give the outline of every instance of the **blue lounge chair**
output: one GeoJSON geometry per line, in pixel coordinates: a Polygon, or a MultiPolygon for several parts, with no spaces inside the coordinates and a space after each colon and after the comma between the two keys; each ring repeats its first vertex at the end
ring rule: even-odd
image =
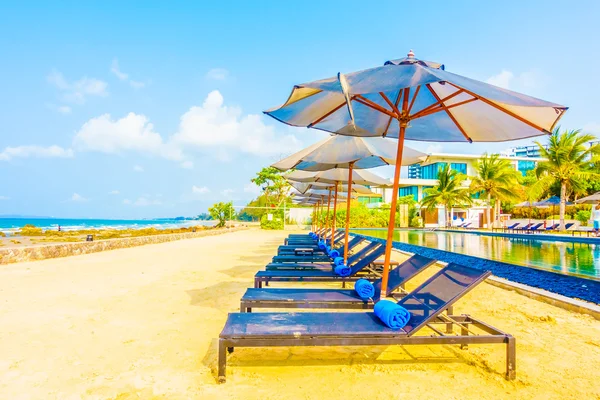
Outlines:
{"type": "Polygon", "coordinates": [[[533,223],[529,223],[525,225],[520,227],[514,228],[513,231],[523,231],[527,230],[534,225],[533,223]]]}
{"type": "MultiPolygon", "coordinates": [[[[335,267],[335,266],[331,259],[324,262],[314,262],[313,259],[308,259],[300,262],[273,262],[266,265],[266,270],[296,270],[303,269],[308,270],[315,269],[330,270],[335,267]]],[[[378,242],[371,242],[347,258],[349,265],[353,264],[378,245],[378,242]]],[[[357,245],[349,246],[349,250],[356,246],[357,245]]],[[[357,244],[363,241],[361,239],[357,244]]]]}
{"type": "MultiPolygon", "coordinates": [[[[372,309],[375,302],[380,299],[382,282],[380,278],[373,282],[375,293],[371,300],[363,300],[354,289],[323,289],[301,288],[249,288],[241,299],[240,312],[249,312],[256,308],[321,308],[344,309],[372,309]]],[[[387,292],[390,293],[404,286],[405,283],[434,263],[432,259],[418,255],[414,255],[390,271],[387,292]]]]}
{"type": "Polygon", "coordinates": [[[534,225],[529,227],[528,229],[525,229],[523,230],[529,233],[533,233],[536,232],[539,228],[543,226],[543,223],[538,223],[534,225]]]}
{"type": "Polygon", "coordinates": [[[349,276],[343,277],[336,274],[332,268],[328,270],[288,270],[266,271],[260,271],[255,274],[254,281],[254,287],[261,288],[263,283],[267,284],[272,281],[279,282],[332,282],[341,281],[341,282],[354,281],[360,278],[356,275],[360,272],[364,272],[367,267],[383,254],[385,250],[385,246],[378,243],[369,253],[351,265],[351,271],[349,276]]]}
{"type": "MultiPolygon", "coordinates": [[[[277,255],[294,255],[298,248],[312,249],[316,253],[320,252],[321,254],[325,250],[320,249],[318,245],[318,241],[313,243],[301,244],[286,245],[282,245],[278,247],[277,255]]],[[[334,245],[339,244],[341,240],[343,243],[344,236],[344,232],[334,238],[334,245]]],[[[330,240],[326,241],[326,245],[331,245],[330,240]]]]}
{"type": "MultiPolygon", "coordinates": [[[[332,261],[331,257],[325,252],[321,251],[322,252],[314,252],[308,255],[302,255],[296,254],[296,252],[288,254],[288,253],[277,255],[273,257],[273,263],[306,263],[323,262],[327,263],[332,261]]],[[[349,251],[365,240],[364,238],[359,237],[355,237],[348,243],[349,251]]],[[[343,245],[335,249],[341,254],[343,253],[343,245]]]]}
{"type": "Polygon", "coordinates": [[[218,354],[218,381],[223,384],[226,379],[226,360],[228,352],[233,352],[235,347],[349,346],[407,345],[415,344],[422,345],[442,344],[447,345],[460,345],[493,343],[506,345],[506,379],[514,379],[516,374],[516,342],[514,337],[468,315],[452,316],[452,309],[454,304],[490,275],[490,271],[482,271],[454,264],[449,264],[413,291],[401,299],[398,304],[411,313],[408,323],[401,329],[390,329],[372,312],[309,312],[287,313],[230,313],[219,337],[218,354]],[[418,333],[426,326],[430,329],[424,336],[418,333]],[[446,333],[441,332],[435,325],[446,326],[446,333]],[[472,326],[485,333],[481,335],[471,328],[472,326]],[[455,326],[459,328],[460,334],[453,334],[455,326]]]}

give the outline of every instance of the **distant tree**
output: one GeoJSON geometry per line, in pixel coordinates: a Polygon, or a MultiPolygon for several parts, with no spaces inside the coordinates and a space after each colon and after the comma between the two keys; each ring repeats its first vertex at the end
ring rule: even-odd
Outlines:
{"type": "Polygon", "coordinates": [[[261,188],[265,196],[266,203],[271,204],[279,205],[287,196],[290,185],[284,177],[282,172],[273,167],[266,167],[257,173],[255,178],[251,179],[252,182],[261,188]]]}
{"type": "Polygon", "coordinates": [[[600,145],[596,143],[591,146],[590,142],[597,140],[594,135],[583,133],[579,130],[561,131],[558,127],[549,138],[546,147],[537,141],[540,151],[540,156],[547,159],[537,164],[536,175],[538,179],[531,188],[535,191],[540,192],[546,191],[554,184],[560,184],[560,230],[566,229],[564,220],[566,203],[569,193],[581,193],[584,188],[584,183],[592,178],[598,178],[600,175],[595,167],[595,161],[600,154],[600,145]]]}
{"type": "Polygon", "coordinates": [[[208,209],[210,216],[215,220],[219,221],[216,227],[223,227],[227,220],[231,219],[235,216],[235,212],[233,208],[232,202],[225,203],[221,202],[215,204],[208,209]]]}
{"type": "Polygon", "coordinates": [[[421,205],[431,211],[436,209],[437,205],[444,205],[445,223],[447,227],[450,220],[450,208],[457,205],[470,205],[472,202],[468,189],[462,186],[463,182],[467,179],[466,175],[462,174],[455,170],[449,168],[449,166],[446,162],[438,171],[438,184],[432,188],[424,189],[425,196],[421,201],[421,205]]]}
{"type": "Polygon", "coordinates": [[[519,193],[516,189],[519,185],[519,179],[521,175],[507,159],[500,159],[498,154],[489,155],[485,154],[482,158],[476,162],[475,167],[477,175],[471,178],[470,191],[477,193],[484,193],[487,197],[488,206],[486,210],[487,214],[488,228],[492,223],[491,214],[492,198],[495,199],[495,207],[496,213],[500,213],[500,202],[503,200],[515,200],[519,198],[519,193]]]}

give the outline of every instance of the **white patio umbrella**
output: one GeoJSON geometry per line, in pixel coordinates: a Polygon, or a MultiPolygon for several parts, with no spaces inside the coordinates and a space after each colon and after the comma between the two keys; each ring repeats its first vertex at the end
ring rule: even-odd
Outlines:
{"type": "MultiPolygon", "coordinates": [[[[335,187],[335,183],[311,182],[303,182],[289,181],[289,184],[300,193],[305,193],[309,190],[313,189],[318,190],[325,190],[330,187],[332,188],[335,187]]],[[[363,185],[354,185],[349,188],[352,192],[360,194],[373,194],[372,190],[367,187],[363,185]]],[[[340,185],[339,190],[343,192],[347,192],[349,187],[348,185],[340,185]]]]}
{"type": "Polygon", "coordinates": [[[387,288],[401,162],[405,140],[453,142],[496,142],[522,139],[550,133],[568,107],[541,100],[445,71],[442,64],[418,60],[411,50],[406,58],[386,62],[383,66],[346,74],[339,73],[334,77],[294,86],[292,92],[284,104],[265,113],[286,124],[313,128],[348,136],[378,136],[398,138],[396,163],[389,225],[388,229],[382,287],[387,288]]]}
{"type": "MultiPolygon", "coordinates": [[[[396,163],[396,142],[392,139],[377,137],[364,137],[332,135],[272,165],[274,167],[285,171],[293,168],[299,170],[316,172],[342,168],[348,169],[348,177],[343,180],[352,189],[353,170],[372,168],[396,163]]],[[[427,155],[411,148],[403,147],[402,164],[409,165],[423,161],[427,155]]],[[[348,241],[350,217],[350,202],[346,203],[346,211],[344,253],[344,262],[347,263],[348,251],[348,241]]],[[[296,178],[314,177],[307,173],[297,172],[296,178]]],[[[318,179],[312,185],[326,185],[329,179],[324,179],[325,183],[318,179]]],[[[367,176],[370,184],[375,184],[372,176],[367,176]]],[[[338,179],[339,177],[334,174],[329,178],[338,179]]]]}
{"type": "MultiPolygon", "coordinates": [[[[317,172],[301,171],[294,171],[285,176],[288,181],[327,183],[335,184],[334,201],[333,213],[334,217],[331,227],[332,232],[331,239],[331,246],[333,246],[333,234],[335,230],[335,218],[337,207],[337,188],[339,183],[347,183],[349,188],[353,188],[357,185],[366,185],[380,187],[392,187],[392,182],[368,171],[362,170],[352,171],[352,164],[349,169],[341,168],[335,168],[317,172]]],[[[347,208],[345,234],[344,255],[344,261],[347,261],[347,239],[349,228],[349,214],[350,202],[347,202],[347,208]]],[[[415,150],[410,151],[417,154],[415,150]]]]}

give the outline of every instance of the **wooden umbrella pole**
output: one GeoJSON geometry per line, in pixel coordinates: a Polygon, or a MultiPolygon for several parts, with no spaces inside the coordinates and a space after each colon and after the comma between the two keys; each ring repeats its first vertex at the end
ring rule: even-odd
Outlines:
{"type": "Polygon", "coordinates": [[[333,250],[334,244],[334,237],[336,225],[336,212],[337,208],[338,188],[339,182],[336,182],[335,187],[334,201],[332,218],[331,231],[331,247],[333,250]]]}
{"type": "Polygon", "coordinates": [[[346,208],[345,232],[344,245],[344,264],[347,265],[348,255],[348,250],[349,228],[351,200],[350,195],[352,187],[352,178],[354,161],[349,164],[349,174],[347,186],[347,190],[348,194],[346,208]]]}
{"type": "Polygon", "coordinates": [[[399,121],[399,133],[393,187],[392,198],[386,244],[384,264],[381,287],[382,292],[387,296],[388,294],[388,281],[389,269],[391,258],[391,253],[393,236],[395,225],[395,218],[399,185],[400,173],[402,162],[402,158],[405,134],[406,127],[409,121],[407,117],[408,102],[409,92],[409,88],[405,88],[402,107],[402,115],[399,121]]]}
{"type": "Polygon", "coordinates": [[[326,235],[327,229],[329,225],[329,216],[331,200],[331,189],[329,186],[328,191],[327,211],[325,222],[325,230],[324,235],[325,243],[327,239],[326,235]]]}

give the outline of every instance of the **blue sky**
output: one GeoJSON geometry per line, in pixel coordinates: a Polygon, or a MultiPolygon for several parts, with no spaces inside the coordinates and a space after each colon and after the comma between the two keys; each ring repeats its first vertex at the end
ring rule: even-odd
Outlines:
{"type": "MultiPolygon", "coordinates": [[[[196,215],[216,201],[232,200],[241,205],[258,194],[248,180],[264,166],[321,138],[323,133],[286,127],[260,113],[283,102],[294,84],[379,65],[389,59],[402,57],[412,48],[418,58],[443,62],[448,71],[489,82],[571,107],[560,123],[566,128],[583,128],[592,133],[600,133],[600,117],[597,110],[600,82],[592,76],[600,63],[598,21],[600,2],[582,1],[568,5],[554,1],[454,2],[421,2],[381,1],[372,4],[352,1],[254,2],[23,2],[1,5],[0,24],[0,214],[30,214],[63,217],[127,218],[196,215]]],[[[411,143],[413,147],[430,151],[479,153],[505,150],[512,144],[450,144],[438,145],[411,143]]]]}

